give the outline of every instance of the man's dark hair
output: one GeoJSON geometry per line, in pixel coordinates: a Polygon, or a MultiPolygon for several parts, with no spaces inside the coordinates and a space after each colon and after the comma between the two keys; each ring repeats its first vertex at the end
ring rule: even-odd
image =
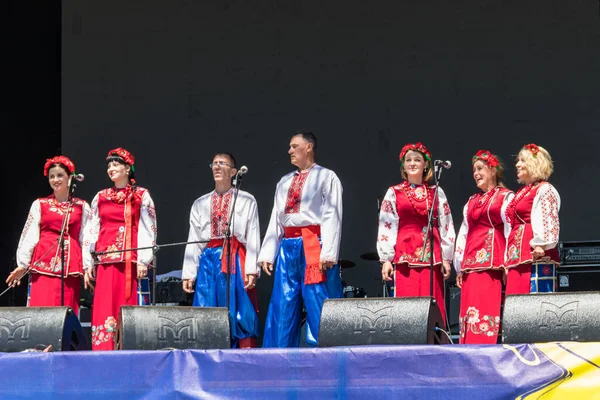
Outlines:
{"type": "Polygon", "coordinates": [[[313,153],[316,157],[317,145],[317,139],[316,135],[312,132],[304,129],[303,129],[296,131],[296,133],[292,136],[294,137],[298,136],[302,136],[302,138],[308,142],[312,143],[313,147],[313,153]]]}
{"type": "Polygon", "coordinates": [[[231,153],[227,152],[218,152],[213,155],[213,161],[216,156],[224,156],[230,160],[231,166],[233,168],[237,168],[236,166],[236,162],[235,158],[231,153]]]}

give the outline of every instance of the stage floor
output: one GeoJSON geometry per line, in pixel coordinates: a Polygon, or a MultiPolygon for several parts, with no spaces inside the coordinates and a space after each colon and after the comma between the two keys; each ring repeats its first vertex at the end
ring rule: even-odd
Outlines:
{"type": "Polygon", "coordinates": [[[281,349],[133,351],[95,352],[88,351],[43,353],[0,353],[0,399],[104,399],[108,398],[181,399],[207,398],[240,399],[258,398],[265,399],[390,399],[394,398],[411,399],[516,399],[537,398],[543,394],[545,399],[600,399],[600,343],[562,343],[478,346],[454,345],[414,345],[281,349]]]}

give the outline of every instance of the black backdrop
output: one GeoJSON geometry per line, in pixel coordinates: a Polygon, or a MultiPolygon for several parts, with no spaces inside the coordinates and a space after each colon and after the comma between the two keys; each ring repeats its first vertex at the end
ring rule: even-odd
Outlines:
{"type": "MultiPolygon", "coordinates": [[[[20,153],[27,153],[33,169],[26,175],[28,190],[22,189],[3,244],[12,255],[30,203],[36,197],[49,191],[40,170],[44,161],[59,145],[87,177],[77,193],[90,201],[96,192],[109,185],[104,160],[107,150],[123,145],[136,155],[138,183],[150,190],[157,207],[160,244],[187,239],[189,208],[195,199],[213,188],[208,164],[216,151],[231,151],[249,170],[243,186],[257,197],[263,234],[267,226],[276,181],[291,169],[286,153],[289,137],[298,128],[312,129],[319,138],[318,162],[336,171],[344,186],[344,220],[341,257],[358,263],[343,274],[348,284],[365,288],[369,296],[381,295],[378,263],[360,260],[360,254],[375,251],[377,197],[400,180],[397,156],[403,143],[422,140],[437,158],[453,160],[453,168],[444,173],[443,181],[458,231],[463,204],[474,191],[469,159],[478,148],[489,148],[507,163],[507,186],[515,190],[514,156],[524,143],[534,142],[547,147],[555,161],[556,172],[551,179],[561,194],[561,240],[595,239],[600,217],[591,208],[598,193],[596,187],[599,162],[596,156],[600,115],[600,27],[598,2],[590,0],[483,3],[463,1],[314,1],[288,3],[273,1],[127,1],[84,2],[62,1],[62,39],[57,42],[52,35],[37,37],[32,52],[45,59],[31,74],[51,87],[39,88],[45,97],[36,110],[24,104],[18,112],[29,122],[47,118],[53,129],[39,121],[23,134],[20,153]],[[58,60],[46,53],[59,49],[62,67],[49,77],[46,70],[58,60]],[[48,137],[59,129],[58,146],[48,137]],[[34,134],[44,134],[46,141],[30,140],[34,134]],[[60,88],[50,85],[60,77],[60,88]]],[[[183,247],[160,250],[158,264],[160,273],[181,268],[183,247]]],[[[259,283],[261,309],[264,316],[273,280],[264,276],[259,283]]],[[[57,22],[55,8],[45,16],[57,22]]],[[[29,44],[25,36],[18,46],[22,49],[29,44]]],[[[30,77],[17,70],[25,84],[30,77]]],[[[24,68],[19,59],[16,70],[24,68]]]]}

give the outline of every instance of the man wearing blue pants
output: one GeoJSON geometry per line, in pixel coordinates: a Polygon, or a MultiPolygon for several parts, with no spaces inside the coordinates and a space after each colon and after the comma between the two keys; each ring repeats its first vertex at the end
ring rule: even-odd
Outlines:
{"type": "Polygon", "coordinates": [[[215,190],[197,199],[191,209],[188,242],[203,242],[186,244],[182,275],[184,292],[194,293],[193,306],[208,307],[227,307],[227,261],[230,260],[230,286],[229,309],[232,347],[244,348],[255,347],[258,334],[257,299],[255,286],[260,270],[257,266],[257,257],[260,246],[260,235],[257,205],[255,198],[247,192],[239,190],[235,206],[235,219],[231,227],[231,237],[229,247],[224,240],[228,225],[232,222],[233,209],[236,189],[232,185],[232,179],[237,173],[235,157],[228,153],[217,153],[210,166],[215,184],[215,190]],[[231,252],[231,256],[227,257],[227,246],[231,252]]]}
{"type": "Polygon", "coordinates": [[[317,140],[313,132],[299,131],[291,138],[289,152],[291,162],[298,169],[284,176],[277,185],[271,218],[258,259],[264,272],[270,275],[275,271],[274,284],[265,325],[263,347],[295,347],[299,346],[303,304],[306,312],[306,343],[313,346],[317,345],[321,310],[325,299],[342,297],[343,291],[338,263],[342,218],[342,184],[334,172],[315,163],[317,140]]]}

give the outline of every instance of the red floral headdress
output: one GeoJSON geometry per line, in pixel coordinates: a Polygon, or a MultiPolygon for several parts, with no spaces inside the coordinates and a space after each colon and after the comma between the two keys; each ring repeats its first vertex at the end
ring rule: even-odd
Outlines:
{"type": "Polygon", "coordinates": [[[534,157],[537,157],[538,151],[539,153],[539,149],[538,145],[531,143],[523,146],[524,149],[526,149],[531,152],[534,157]]]}
{"type": "Polygon", "coordinates": [[[53,164],[59,164],[59,163],[65,166],[70,174],[73,174],[75,171],[75,166],[74,164],[68,157],[64,156],[57,156],[50,159],[47,159],[45,164],[44,167],[44,176],[48,176],[49,170],[53,164]]]}
{"type": "Polygon", "coordinates": [[[499,168],[499,162],[496,156],[493,155],[490,151],[486,150],[480,150],[473,156],[472,161],[473,165],[476,161],[480,160],[486,163],[488,167],[492,168],[493,167],[499,168]]]}
{"type": "Polygon", "coordinates": [[[132,171],[134,171],[134,166],[135,158],[130,152],[123,148],[119,147],[108,152],[107,159],[112,156],[117,156],[122,158],[125,162],[131,166],[132,171]]]}
{"type": "Polygon", "coordinates": [[[404,162],[404,158],[407,152],[410,151],[417,151],[423,154],[426,160],[430,162],[431,162],[431,155],[426,146],[421,143],[422,142],[419,142],[415,143],[410,143],[405,145],[402,149],[400,153],[399,158],[402,164],[404,162]]]}

